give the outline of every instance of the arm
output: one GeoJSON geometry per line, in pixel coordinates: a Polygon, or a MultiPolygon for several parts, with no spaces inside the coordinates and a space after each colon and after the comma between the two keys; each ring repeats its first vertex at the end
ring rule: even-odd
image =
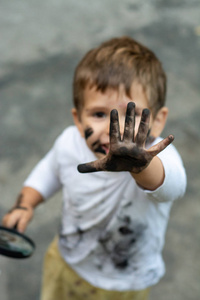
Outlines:
{"type": "Polygon", "coordinates": [[[28,224],[31,220],[33,216],[34,210],[34,208],[42,202],[43,202],[43,198],[41,194],[36,190],[30,187],[23,187],[19,196],[15,204],[11,210],[4,216],[3,221],[3,225],[9,228],[14,228],[16,225],[16,229],[20,232],[24,232],[28,224]]]}
{"type": "Polygon", "coordinates": [[[101,171],[129,171],[138,184],[143,188],[151,190],[154,190],[160,186],[164,179],[164,169],[161,160],[156,155],[166,148],[175,138],[171,135],[169,136],[157,144],[148,149],[144,147],[149,128],[150,114],[149,109],[144,109],[142,115],[137,135],[134,134],[135,128],[135,106],[131,101],[127,107],[124,134],[122,140],[120,136],[118,114],[116,110],[111,111],[110,132],[110,151],[105,157],[96,161],[78,166],[78,170],[83,173],[101,171]]]}
{"type": "Polygon", "coordinates": [[[156,189],[160,186],[161,186],[164,180],[165,176],[164,168],[162,163],[160,159],[156,156],[151,160],[150,164],[149,164],[144,170],[137,174],[135,173],[131,173],[132,177],[134,178],[138,185],[144,189],[148,190],[152,190],[152,191],[156,189]]]}
{"type": "Polygon", "coordinates": [[[55,158],[55,153],[54,148],[48,152],[46,156],[40,161],[32,171],[26,180],[18,198],[15,204],[11,210],[7,213],[3,219],[3,225],[10,228],[16,227],[19,232],[24,232],[33,215],[35,207],[54,194],[61,186],[61,184],[57,175],[56,165],[55,158]]]}

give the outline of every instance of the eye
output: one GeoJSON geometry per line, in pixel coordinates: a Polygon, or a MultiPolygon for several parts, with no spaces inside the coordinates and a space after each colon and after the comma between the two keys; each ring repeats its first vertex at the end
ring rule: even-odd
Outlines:
{"type": "Polygon", "coordinates": [[[94,117],[99,118],[105,118],[106,116],[107,115],[103,112],[99,111],[100,112],[95,112],[93,115],[94,117]]]}

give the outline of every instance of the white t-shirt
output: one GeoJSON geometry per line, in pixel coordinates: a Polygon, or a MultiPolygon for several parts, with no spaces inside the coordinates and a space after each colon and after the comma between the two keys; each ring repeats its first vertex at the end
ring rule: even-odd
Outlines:
{"type": "MultiPolygon", "coordinates": [[[[77,164],[96,160],[95,156],[86,144],[85,139],[81,137],[76,127],[71,125],[58,138],[53,147],[35,168],[26,180],[24,185],[34,188],[42,194],[46,199],[53,195],[61,187],[63,191],[63,200],[62,223],[59,242],[59,248],[62,256],[69,265],[81,276],[93,285],[107,290],[140,290],[157,283],[165,271],[162,253],[166,228],[172,203],[184,194],[186,186],[186,174],[180,157],[174,146],[170,145],[158,155],[162,162],[165,170],[165,179],[163,185],[154,191],[142,190],[135,182],[129,172],[101,172],[82,174],[77,171],[77,164]]],[[[154,143],[158,143],[162,138],[157,138],[154,143]]]]}

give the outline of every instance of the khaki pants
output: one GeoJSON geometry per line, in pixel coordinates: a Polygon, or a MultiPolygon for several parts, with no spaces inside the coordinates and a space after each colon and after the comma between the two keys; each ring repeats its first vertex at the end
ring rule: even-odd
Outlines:
{"type": "Polygon", "coordinates": [[[113,291],[104,290],[93,286],[83,279],[74,271],[70,268],[62,258],[59,253],[57,245],[57,237],[52,243],[47,251],[45,258],[44,265],[43,283],[42,287],[41,300],[80,300],[84,299],[91,300],[148,300],[149,289],[138,291],[127,291],[123,292],[113,291]]]}

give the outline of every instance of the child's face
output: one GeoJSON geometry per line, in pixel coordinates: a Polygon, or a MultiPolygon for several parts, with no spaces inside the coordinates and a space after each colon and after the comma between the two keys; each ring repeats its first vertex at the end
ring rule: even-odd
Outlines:
{"type": "MultiPolygon", "coordinates": [[[[112,109],[117,109],[119,117],[119,121],[121,137],[123,135],[127,104],[132,100],[135,104],[135,134],[137,134],[143,108],[149,108],[147,99],[145,94],[142,88],[139,84],[133,84],[131,91],[131,99],[126,95],[123,86],[120,87],[119,90],[107,89],[105,93],[98,91],[97,92],[95,87],[91,89],[87,88],[84,92],[84,103],[79,119],[76,109],[73,109],[72,112],[76,126],[77,126],[81,134],[86,140],[88,146],[96,156],[97,158],[101,158],[109,152],[109,137],[110,117],[110,113],[112,109]]],[[[152,123],[152,118],[151,116],[150,127],[152,123]]]]}

